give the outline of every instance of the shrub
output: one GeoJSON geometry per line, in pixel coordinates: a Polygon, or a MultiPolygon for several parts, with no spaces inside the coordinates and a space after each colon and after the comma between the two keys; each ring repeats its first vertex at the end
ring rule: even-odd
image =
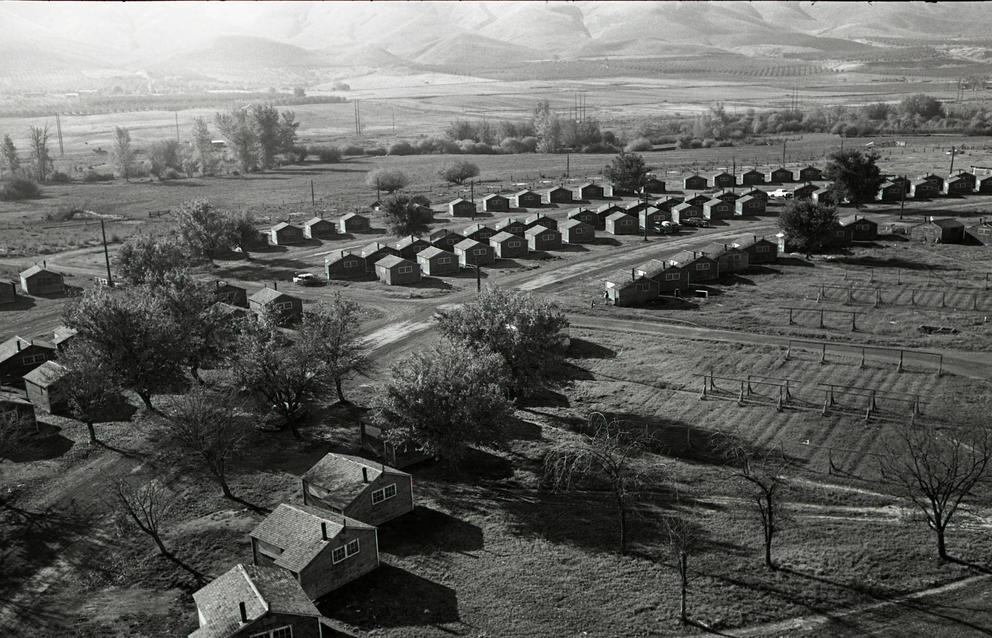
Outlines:
{"type": "Polygon", "coordinates": [[[388,155],[399,156],[413,155],[417,154],[417,150],[407,141],[401,141],[393,144],[388,148],[388,155]]]}
{"type": "Polygon", "coordinates": [[[385,156],[387,153],[386,149],[382,147],[372,147],[364,150],[366,156],[385,156]]]}
{"type": "Polygon", "coordinates": [[[378,188],[390,194],[405,187],[409,182],[408,177],[401,171],[394,169],[385,169],[382,168],[371,171],[367,176],[365,184],[371,188],[378,188]]]}
{"type": "Polygon", "coordinates": [[[71,179],[69,175],[63,172],[55,171],[49,178],[49,183],[56,184],[66,184],[71,183],[71,179]]]}
{"type": "Polygon", "coordinates": [[[640,152],[653,150],[653,145],[649,139],[645,137],[639,137],[625,145],[624,150],[626,152],[640,152]]]}
{"type": "Polygon", "coordinates": [[[477,165],[467,161],[457,161],[441,170],[439,174],[446,182],[453,184],[462,184],[465,180],[479,175],[479,169],[477,165]]]}
{"type": "Polygon", "coordinates": [[[341,149],[341,154],[345,156],[353,156],[364,155],[365,153],[364,149],[356,145],[348,145],[341,149]]]}
{"type": "Polygon", "coordinates": [[[0,186],[0,201],[18,201],[28,199],[34,199],[41,196],[41,190],[37,183],[32,180],[25,178],[15,178],[0,186]]]}
{"type": "MultiPolygon", "coordinates": [[[[341,161],[342,153],[338,148],[327,145],[312,145],[307,148],[308,154],[317,156],[321,163],[337,163],[341,161]]],[[[360,148],[358,153],[359,155],[361,151],[360,148]]]]}
{"type": "Polygon", "coordinates": [[[161,179],[164,180],[174,180],[179,179],[183,176],[174,168],[168,166],[163,173],[161,179]]]}
{"type": "Polygon", "coordinates": [[[107,181],[112,181],[115,177],[111,174],[100,173],[90,168],[84,175],[83,178],[83,183],[93,183],[107,181]]]}

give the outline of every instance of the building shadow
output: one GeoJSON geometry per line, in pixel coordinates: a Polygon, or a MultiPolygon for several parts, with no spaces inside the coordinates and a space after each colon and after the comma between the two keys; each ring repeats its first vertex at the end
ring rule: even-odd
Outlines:
{"type": "Polygon", "coordinates": [[[403,285],[402,287],[409,288],[429,289],[450,290],[452,289],[452,285],[436,277],[427,276],[422,278],[418,281],[413,283],[403,285]]]}
{"type": "Polygon", "coordinates": [[[413,511],[379,526],[378,531],[379,546],[381,551],[400,557],[416,556],[441,552],[471,552],[483,549],[484,541],[482,530],[477,526],[446,513],[419,504],[413,511]]]}
{"type": "Polygon", "coordinates": [[[507,420],[504,424],[503,433],[504,437],[508,440],[529,440],[533,441],[542,439],[542,431],[539,425],[528,421],[511,416],[507,420]]]}
{"type": "Polygon", "coordinates": [[[621,245],[621,242],[616,239],[609,237],[598,236],[588,243],[593,245],[616,246],[621,245]]]}
{"type": "Polygon", "coordinates": [[[460,622],[455,589],[421,577],[396,566],[382,563],[377,569],[327,595],[316,603],[321,614],[368,631],[379,628],[420,627],[460,622]]]}
{"type": "Polygon", "coordinates": [[[36,305],[33,298],[18,294],[11,303],[0,304],[0,312],[7,311],[21,311],[30,309],[36,305]]]}
{"type": "Polygon", "coordinates": [[[815,267],[815,263],[807,259],[792,257],[785,257],[779,256],[775,262],[777,265],[788,266],[815,267]]]}
{"type": "Polygon", "coordinates": [[[616,357],[616,351],[606,347],[583,339],[575,338],[571,338],[570,344],[567,353],[568,358],[583,359],[611,359],[616,357]]]}
{"type": "Polygon", "coordinates": [[[40,433],[23,435],[12,448],[4,453],[4,457],[15,463],[23,463],[54,459],[62,456],[73,447],[74,441],[62,435],[59,427],[45,425],[40,433]]]}
{"type": "Polygon", "coordinates": [[[576,244],[562,243],[560,247],[554,250],[557,252],[573,253],[584,252],[589,252],[589,249],[585,246],[581,244],[576,244]]]}

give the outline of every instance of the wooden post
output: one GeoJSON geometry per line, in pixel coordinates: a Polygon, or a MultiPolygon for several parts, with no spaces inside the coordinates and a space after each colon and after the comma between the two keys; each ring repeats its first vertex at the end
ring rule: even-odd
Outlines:
{"type": "Polygon", "coordinates": [[[751,374],[747,374],[746,381],[747,395],[748,397],[752,393],[751,380],[751,374]]]}
{"type": "Polygon", "coordinates": [[[943,355],[941,354],[937,356],[939,357],[938,361],[938,368],[936,374],[937,378],[938,377],[942,376],[942,363],[943,355]]]}
{"type": "Polygon", "coordinates": [[[707,377],[705,372],[703,375],[703,386],[702,391],[699,397],[700,400],[705,400],[707,397],[707,377]]]}
{"type": "Polygon", "coordinates": [[[874,277],[873,268],[869,268],[869,283],[873,283],[874,279],[874,277]]]}
{"type": "Polygon", "coordinates": [[[946,291],[942,291],[941,306],[942,308],[947,306],[946,305],[946,291]]]}
{"type": "Polygon", "coordinates": [[[832,406],[835,404],[835,399],[834,395],[833,386],[831,385],[828,390],[829,394],[829,405],[832,406]]]}
{"type": "Polygon", "coordinates": [[[791,352],[791,340],[789,340],[787,346],[787,350],[785,356],[785,360],[788,361],[790,360],[791,352]]]}
{"type": "Polygon", "coordinates": [[[789,321],[788,325],[794,325],[793,316],[793,309],[789,307],[789,321]]]}
{"type": "Polygon", "coordinates": [[[875,292],[875,300],[874,307],[877,309],[881,302],[880,295],[880,289],[876,289],[875,292]]]}
{"type": "Polygon", "coordinates": [[[481,275],[480,268],[478,264],[475,265],[475,270],[477,286],[477,293],[481,293],[481,275]]]}
{"type": "Polygon", "coordinates": [[[821,412],[822,415],[825,416],[827,415],[830,404],[829,391],[825,396],[825,400],[821,412]]]}
{"type": "Polygon", "coordinates": [[[903,372],[904,352],[904,350],[900,349],[899,352],[899,363],[897,368],[897,372],[903,372]]]}
{"type": "Polygon", "coordinates": [[[914,307],[916,304],[916,289],[911,289],[911,303],[914,307]]]}
{"type": "Polygon", "coordinates": [[[826,362],[826,343],[825,340],[822,344],[822,347],[820,363],[823,364],[826,362]]]}
{"type": "Polygon", "coordinates": [[[851,331],[857,331],[856,320],[856,312],[852,312],[851,315],[851,331]]]}
{"type": "Polygon", "coordinates": [[[787,401],[791,400],[791,395],[789,383],[790,383],[788,379],[786,379],[785,382],[784,392],[785,396],[785,400],[787,401]]]}
{"type": "Polygon", "coordinates": [[[745,383],[742,379],[740,383],[741,384],[740,391],[738,399],[738,403],[742,406],[746,404],[745,395],[745,383]]]}
{"type": "Polygon", "coordinates": [[[865,366],[865,348],[863,345],[861,348],[861,359],[860,361],[859,368],[864,368],[865,366]]]}
{"type": "Polygon", "coordinates": [[[821,309],[820,314],[820,319],[819,326],[822,330],[825,327],[824,322],[824,310],[821,309]]]}

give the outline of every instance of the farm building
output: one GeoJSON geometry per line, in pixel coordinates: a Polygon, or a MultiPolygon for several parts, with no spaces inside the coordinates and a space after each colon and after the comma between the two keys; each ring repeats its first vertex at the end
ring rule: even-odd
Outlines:
{"type": "Polygon", "coordinates": [[[853,240],[853,229],[850,227],[845,227],[838,224],[830,233],[824,243],[825,246],[830,247],[839,247],[850,246],[853,240]]]}
{"type": "Polygon", "coordinates": [[[479,242],[486,243],[497,231],[482,224],[474,224],[463,229],[461,234],[467,239],[472,239],[479,242]]]}
{"type": "Polygon", "coordinates": [[[291,505],[282,503],[249,534],[254,564],[258,566],[272,566],[284,569],[295,578],[310,599],[317,599],[375,569],[379,564],[377,532],[375,527],[345,516],[328,512],[308,505],[291,505]]]}
{"type": "Polygon", "coordinates": [[[38,266],[37,264],[19,273],[22,291],[27,294],[32,295],[54,295],[63,294],[65,291],[64,279],[62,275],[53,271],[47,269],[46,265],[38,266]]]}
{"type": "Polygon", "coordinates": [[[524,221],[525,229],[529,230],[535,226],[541,226],[548,229],[557,230],[558,226],[557,222],[554,219],[539,213],[528,217],[524,221]]]}
{"type": "Polygon", "coordinates": [[[238,564],[191,595],[197,607],[199,627],[187,638],[322,638],[321,615],[297,581],[287,571],[277,568],[238,564]]]}
{"type": "Polygon", "coordinates": [[[459,233],[444,229],[439,229],[432,232],[429,236],[431,245],[452,252],[454,245],[466,238],[459,233]]]}
{"type": "Polygon", "coordinates": [[[904,187],[902,184],[887,181],[880,186],[875,197],[876,201],[889,202],[900,201],[904,195],[904,187]]]}
{"type": "Polygon", "coordinates": [[[363,449],[383,459],[392,467],[402,469],[433,458],[435,458],[417,450],[411,445],[405,444],[401,446],[397,446],[387,441],[387,437],[380,428],[363,420],[360,423],[360,444],[363,449]]]}
{"type": "Polygon", "coordinates": [[[511,217],[502,220],[495,225],[494,229],[498,232],[505,232],[522,237],[523,237],[526,227],[524,223],[516,218],[511,217]]]}
{"type": "Polygon", "coordinates": [[[605,291],[604,295],[608,302],[620,307],[644,305],[658,298],[660,294],[660,289],[657,281],[641,276],[631,277],[630,273],[624,271],[615,276],[605,280],[605,291]]]}
{"type": "Polygon", "coordinates": [[[496,193],[492,193],[484,196],[482,199],[482,210],[486,212],[508,212],[510,208],[510,201],[508,197],[496,193]]]}
{"type": "Polygon", "coordinates": [[[17,295],[15,282],[4,280],[0,282],[0,305],[15,303],[17,300],[17,295]]]}
{"type": "Polygon", "coordinates": [[[962,195],[970,193],[974,191],[974,176],[966,173],[962,173],[948,178],[943,182],[942,193],[946,195],[962,195]]]}
{"type": "Polygon", "coordinates": [[[507,259],[521,257],[526,257],[528,253],[527,243],[524,238],[504,231],[501,231],[490,238],[489,242],[494,251],[496,259],[507,259]]]}
{"type": "Polygon", "coordinates": [[[429,276],[437,276],[457,273],[459,269],[458,261],[453,252],[447,251],[435,246],[422,250],[416,258],[424,275],[429,276]]]}
{"type": "Polygon", "coordinates": [[[753,197],[749,195],[745,195],[737,200],[734,205],[734,214],[738,216],[761,215],[766,213],[766,201],[762,199],[753,197]]]}
{"type": "Polygon", "coordinates": [[[432,245],[425,239],[409,236],[398,241],[394,246],[399,253],[399,255],[405,259],[413,260],[419,252],[432,245]]]}
{"type": "Polygon", "coordinates": [[[356,277],[363,277],[368,273],[365,260],[361,256],[353,254],[350,251],[342,250],[333,253],[325,258],[325,275],[328,280],[335,279],[346,279],[356,277]]]}
{"type": "Polygon", "coordinates": [[[778,183],[790,183],[795,181],[795,177],[792,170],[783,167],[779,167],[768,172],[766,176],[766,182],[775,184],[778,183]]]}
{"type": "Polygon", "coordinates": [[[304,474],[301,480],[304,504],[325,509],[368,524],[378,526],[414,510],[412,475],[357,456],[329,452],[304,474]]]}
{"type": "Polygon", "coordinates": [[[741,197],[732,191],[723,191],[712,198],[716,199],[733,204],[741,197]]]}
{"type": "Polygon", "coordinates": [[[477,211],[476,206],[473,202],[459,198],[448,203],[448,214],[453,217],[474,217],[477,211]]]}
{"type": "Polygon", "coordinates": [[[704,218],[709,220],[728,219],[734,217],[734,204],[718,199],[710,199],[702,205],[702,213],[704,218]]]}
{"type": "Polygon", "coordinates": [[[831,188],[824,189],[814,190],[809,197],[814,203],[831,206],[835,206],[839,203],[836,201],[837,191],[831,188]]]}
{"type": "Polygon", "coordinates": [[[334,222],[318,217],[314,217],[305,222],[303,228],[303,233],[304,237],[312,239],[325,238],[330,238],[336,235],[334,222]]]}
{"type": "Polygon", "coordinates": [[[673,263],[660,260],[653,259],[635,268],[634,274],[648,278],[657,282],[659,287],[659,292],[670,292],[685,289],[688,285],[688,277],[689,271],[684,269],[673,263]]]}
{"type": "Polygon", "coordinates": [[[685,199],[683,203],[687,203],[697,207],[702,208],[703,204],[712,199],[710,195],[704,194],[698,194],[690,198],[685,199]]]}
{"type": "Polygon", "coordinates": [[[795,188],[792,192],[793,199],[797,200],[806,199],[811,199],[814,193],[818,191],[820,187],[810,184],[806,184],[795,188]]]}
{"type": "Polygon", "coordinates": [[[914,238],[920,239],[934,243],[942,243],[946,244],[955,243],[963,243],[965,235],[965,228],[963,223],[956,219],[950,218],[938,219],[933,217],[929,217],[926,223],[916,226],[913,230],[912,234],[914,238]]]}
{"type": "Polygon", "coordinates": [[[375,272],[378,279],[388,285],[407,285],[421,281],[421,269],[417,263],[396,255],[387,255],[375,263],[375,272]]]}
{"type": "Polygon", "coordinates": [[[632,201],[622,205],[623,211],[634,217],[638,217],[642,211],[652,208],[652,205],[645,201],[632,201]]]}
{"type": "Polygon", "coordinates": [[[658,177],[649,176],[646,180],[643,187],[644,192],[649,193],[662,193],[666,192],[666,186],[665,182],[657,178],[658,177]]]}
{"type": "Polygon", "coordinates": [[[740,185],[745,186],[759,185],[765,183],[765,175],[760,171],[753,169],[740,173],[740,185]]]}
{"type": "Polygon", "coordinates": [[[563,243],[574,244],[588,243],[594,241],[595,237],[595,230],[593,226],[584,222],[579,219],[569,219],[561,225],[560,230],[563,243]]]}
{"type": "Polygon", "coordinates": [[[687,285],[691,285],[701,283],[718,280],[719,276],[719,266],[717,261],[699,252],[693,251],[682,251],[668,260],[681,269],[686,271],[687,277],[687,285]]]}
{"type": "Polygon", "coordinates": [[[527,230],[525,234],[528,244],[529,249],[534,251],[561,250],[562,238],[560,233],[555,229],[549,228],[539,225],[535,225],[527,230]]]}
{"type": "Polygon", "coordinates": [[[375,264],[381,259],[386,256],[392,255],[399,256],[399,251],[391,246],[378,242],[373,242],[362,249],[360,256],[365,260],[366,268],[366,272],[375,273],[375,264]]]}
{"type": "Polygon", "coordinates": [[[511,205],[515,208],[534,208],[542,206],[542,198],[540,194],[530,190],[522,190],[510,196],[511,205]]]}
{"type": "Polygon", "coordinates": [[[601,229],[599,216],[594,212],[588,209],[582,208],[577,208],[569,211],[566,215],[567,219],[577,219],[596,228],[601,229]]]}
{"type": "Polygon", "coordinates": [[[29,430],[37,432],[39,428],[35,415],[34,407],[22,394],[0,388],[0,424],[17,424],[20,431],[25,432],[29,430]]]}
{"type": "Polygon", "coordinates": [[[584,201],[601,200],[607,196],[603,186],[588,182],[572,188],[573,200],[584,201]]]}
{"type": "Polygon", "coordinates": [[[684,202],[673,207],[671,213],[672,221],[683,225],[687,219],[694,218],[700,219],[703,218],[703,212],[701,207],[685,202],[684,202]]]}
{"type": "Polygon", "coordinates": [[[926,199],[935,197],[939,194],[942,187],[942,182],[938,184],[934,181],[921,178],[910,182],[909,192],[909,196],[915,199],[926,199]]]}
{"type": "Polygon", "coordinates": [[[740,195],[742,198],[749,196],[754,198],[763,200],[767,205],[768,198],[768,194],[766,191],[759,189],[752,189],[740,195]]]}
{"type": "Polygon", "coordinates": [[[338,229],[341,234],[357,233],[362,232],[368,232],[371,227],[370,219],[366,216],[354,212],[343,215],[338,221],[338,229]]]}
{"type": "Polygon", "coordinates": [[[674,196],[667,196],[651,202],[653,206],[671,213],[672,208],[678,204],[683,202],[685,198],[674,196]]]}
{"type": "Polygon", "coordinates": [[[460,265],[464,267],[489,265],[495,262],[495,254],[492,246],[480,242],[469,238],[467,238],[455,245],[454,252],[458,259],[460,265]]]}
{"type": "Polygon", "coordinates": [[[24,384],[28,399],[34,407],[48,413],[55,413],[66,406],[66,400],[59,382],[66,373],[65,368],[53,360],[49,360],[23,376],[24,384]]]}
{"type": "Polygon", "coordinates": [[[919,178],[919,179],[930,182],[934,183],[938,189],[942,189],[945,179],[938,175],[933,173],[929,173],[919,178]]]}
{"type": "Polygon", "coordinates": [[[656,208],[650,207],[640,213],[638,221],[639,223],[638,228],[657,231],[663,221],[671,221],[671,212],[656,208]]]}
{"type": "Polygon", "coordinates": [[[702,252],[709,257],[717,261],[719,273],[722,275],[732,273],[743,272],[747,270],[749,266],[749,257],[747,252],[730,244],[714,243],[702,249],[702,252]]]}
{"type": "Polygon", "coordinates": [[[804,182],[823,181],[822,170],[811,165],[808,165],[798,170],[798,180],[804,182]]]}
{"type": "Polygon", "coordinates": [[[47,361],[56,358],[56,347],[46,342],[26,340],[18,336],[14,336],[0,344],[0,385],[23,386],[23,377],[27,374],[47,361]]]}
{"type": "Polygon", "coordinates": [[[638,220],[631,216],[621,212],[615,212],[605,219],[605,231],[613,235],[630,234],[636,234],[638,231],[638,220]]]}
{"type": "Polygon", "coordinates": [[[980,176],[976,177],[975,192],[982,193],[992,193],[992,175],[987,175],[985,176],[980,176]]]}
{"type": "Polygon", "coordinates": [[[213,289],[214,297],[216,301],[244,308],[248,308],[247,291],[245,288],[231,284],[225,281],[217,280],[213,289]]]}
{"type": "Polygon", "coordinates": [[[573,201],[572,196],[572,191],[564,186],[560,185],[559,186],[542,191],[542,203],[545,204],[571,203],[573,201]]]}
{"type": "Polygon", "coordinates": [[[280,222],[269,229],[269,242],[273,245],[289,245],[302,242],[304,238],[304,234],[302,229],[285,222],[280,222]]]}
{"type": "MultiPolygon", "coordinates": [[[[78,333],[76,329],[63,325],[61,325],[52,331],[53,337],[51,340],[51,344],[55,347],[57,351],[62,351],[71,343],[78,333]]],[[[247,308],[247,300],[244,307],[247,308]]]]}
{"type": "Polygon", "coordinates": [[[732,188],[736,186],[736,177],[732,174],[725,171],[721,171],[710,175],[708,179],[709,186],[715,188],[732,188]]]}
{"type": "Polygon", "coordinates": [[[698,174],[694,174],[684,178],[683,182],[684,190],[705,190],[708,186],[708,182],[707,178],[698,174]]]}
{"type": "Polygon", "coordinates": [[[778,247],[777,243],[755,235],[734,241],[733,245],[747,253],[749,265],[772,263],[777,262],[777,251],[778,247]]]}
{"type": "Polygon", "coordinates": [[[272,288],[265,287],[249,297],[249,305],[251,310],[258,315],[268,312],[276,313],[280,318],[280,322],[284,324],[292,323],[301,318],[303,302],[300,298],[284,293],[272,288]]]}
{"type": "Polygon", "coordinates": [[[877,239],[878,235],[878,223],[859,215],[853,215],[844,217],[838,220],[841,227],[846,227],[851,229],[852,237],[852,241],[871,241],[877,239]]]}

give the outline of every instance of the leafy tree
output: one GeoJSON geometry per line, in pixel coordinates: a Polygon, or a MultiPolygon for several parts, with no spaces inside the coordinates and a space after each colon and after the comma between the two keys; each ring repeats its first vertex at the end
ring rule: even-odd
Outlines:
{"type": "Polygon", "coordinates": [[[0,185],[0,201],[20,201],[26,199],[34,199],[41,196],[41,190],[37,183],[25,177],[15,177],[0,185]]]}
{"type": "Polygon", "coordinates": [[[316,146],[309,146],[307,149],[307,153],[311,155],[316,155],[321,163],[339,163],[342,158],[341,150],[336,147],[327,145],[318,145],[316,146]]]}
{"type": "Polygon", "coordinates": [[[380,168],[369,172],[365,181],[366,185],[372,188],[376,188],[385,192],[391,194],[406,187],[409,182],[408,177],[401,171],[397,169],[390,169],[380,168]]]}
{"type": "Polygon", "coordinates": [[[209,128],[205,119],[201,117],[196,117],[193,121],[193,138],[194,156],[202,175],[211,175],[215,172],[217,161],[212,142],[212,137],[209,128]]]}
{"type": "Polygon", "coordinates": [[[795,200],[789,202],[780,216],[779,225],[789,241],[808,255],[812,252],[821,249],[827,242],[831,234],[838,226],[837,213],[834,207],[823,204],[818,204],[808,200],[795,200]]]}
{"type": "Polygon", "coordinates": [[[456,161],[438,173],[447,182],[453,184],[462,184],[465,180],[479,175],[479,167],[473,163],[466,161],[456,161]]]}
{"type": "Polygon", "coordinates": [[[382,427],[387,440],[394,445],[411,445],[424,453],[440,457],[453,466],[463,460],[470,445],[498,445],[502,440],[503,425],[511,410],[502,389],[506,382],[504,366],[499,356],[493,353],[476,353],[449,343],[440,343],[432,351],[415,353],[397,362],[392,368],[389,383],[372,399],[373,420],[382,427]]]}
{"type": "Polygon", "coordinates": [[[151,284],[161,284],[168,273],[185,266],[187,259],[182,247],[175,241],[169,238],[159,240],[146,235],[128,238],[123,244],[114,258],[114,264],[118,277],[129,285],[151,284]]]}
{"type": "Polygon", "coordinates": [[[595,481],[604,482],[608,485],[617,506],[620,553],[626,555],[628,544],[627,519],[631,503],[635,500],[643,482],[643,472],[636,464],[637,459],[647,448],[651,438],[647,431],[634,432],[618,421],[609,422],[603,414],[595,413],[589,417],[589,425],[592,435],[583,435],[578,441],[568,441],[558,444],[547,454],[544,464],[545,479],[553,490],[559,492],[571,490],[579,483],[585,481],[595,481]]]}
{"type": "Polygon", "coordinates": [[[837,192],[856,206],[860,208],[867,202],[873,201],[879,188],[884,181],[876,162],[877,156],[874,152],[864,153],[857,149],[846,149],[842,151],[836,151],[830,155],[823,174],[825,178],[833,181],[833,185],[837,192]]]}
{"type": "Polygon", "coordinates": [[[533,115],[533,127],[538,140],[537,151],[545,153],[554,153],[559,151],[561,144],[561,124],[557,115],[551,109],[548,100],[542,100],[535,108],[533,115]]]}
{"type": "Polygon", "coordinates": [[[180,240],[188,253],[193,256],[205,258],[212,262],[214,257],[221,252],[229,251],[236,242],[236,230],[229,215],[223,211],[213,208],[206,200],[193,200],[182,203],[174,212],[180,240]]]}
{"type": "MultiPolygon", "coordinates": [[[[296,148],[297,130],[300,124],[295,119],[295,113],[292,111],[283,111],[280,115],[280,120],[278,128],[278,151],[282,153],[289,153],[296,148]]],[[[305,155],[298,160],[300,161],[305,160],[305,155]]]]}
{"type": "Polygon", "coordinates": [[[128,182],[129,178],[133,166],[135,154],[131,144],[131,137],[128,129],[121,127],[115,127],[113,147],[113,154],[114,160],[118,173],[128,182]]]}
{"type": "Polygon", "coordinates": [[[249,435],[250,430],[245,421],[244,409],[233,393],[227,392],[217,392],[200,388],[183,396],[173,404],[168,412],[164,426],[171,439],[192,456],[197,458],[218,483],[225,497],[234,498],[228,483],[228,470],[231,462],[243,449],[249,435]]]}
{"type": "Polygon", "coordinates": [[[0,167],[4,168],[11,176],[17,176],[20,171],[21,167],[20,161],[17,150],[12,140],[9,135],[4,135],[0,149],[0,167]]]}
{"type": "Polygon", "coordinates": [[[169,169],[179,172],[184,169],[180,144],[177,140],[171,139],[154,142],[149,149],[148,155],[151,163],[151,173],[160,180],[167,179],[169,169]]]}
{"type": "Polygon", "coordinates": [[[476,135],[474,124],[466,120],[456,120],[451,122],[445,130],[445,134],[450,140],[455,141],[466,139],[475,139],[476,135]]]}
{"type": "Polygon", "coordinates": [[[529,294],[495,288],[487,288],[472,302],[453,310],[438,312],[438,328],[445,338],[460,347],[466,347],[479,353],[494,352],[501,356],[509,372],[509,391],[516,396],[526,396],[541,389],[552,376],[552,372],[563,359],[563,349],[559,336],[569,324],[561,310],[554,304],[536,299],[529,294]]]}
{"type": "Polygon", "coordinates": [[[48,138],[49,132],[47,124],[42,127],[37,127],[33,126],[29,127],[29,136],[30,154],[34,169],[36,181],[43,184],[47,179],[49,173],[53,168],[53,163],[48,151],[48,138]]]}
{"type": "Polygon", "coordinates": [[[249,250],[253,248],[258,240],[259,234],[256,228],[254,219],[248,211],[229,213],[229,222],[233,230],[233,245],[240,249],[242,254],[246,260],[251,260],[249,250]]]}
{"type": "Polygon", "coordinates": [[[257,160],[256,151],[258,141],[255,128],[249,118],[248,108],[236,108],[229,112],[215,114],[215,124],[221,135],[227,142],[235,156],[241,171],[245,173],[252,171],[257,167],[257,160]]]}
{"type": "Polygon", "coordinates": [[[153,292],[162,302],[174,324],[182,328],[185,346],[180,354],[194,379],[202,383],[199,372],[202,367],[220,360],[234,336],[227,319],[220,307],[216,303],[216,298],[209,284],[195,279],[184,269],[166,273],[160,285],[154,287],[153,292]]]}
{"type": "Polygon", "coordinates": [[[328,303],[323,302],[304,314],[299,336],[304,351],[320,361],[327,367],[327,375],[332,380],[339,399],[343,403],[347,402],[343,394],[342,384],[345,379],[358,375],[366,376],[372,369],[368,345],[360,336],[360,328],[362,309],[360,305],[336,292],[328,303]]]}
{"type": "Polygon", "coordinates": [[[902,100],[899,105],[899,111],[904,114],[911,116],[919,116],[925,120],[929,120],[944,115],[944,106],[939,100],[931,96],[924,94],[917,94],[907,97],[902,100]]]}
{"type": "Polygon", "coordinates": [[[604,169],[604,176],[619,190],[626,192],[635,192],[644,186],[647,178],[647,168],[641,154],[621,152],[604,169]]]}
{"type": "Polygon", "coordinates": [[[178,504],[177,498],[159,481],[153,480],[141,485],[123,478],[117,482],[115,491],[118,522],[122,529],[133,527],[152,538],[161,554],[166,558],[193,576],[199,584],[205,582],[203,575],[178,557],[166,547],[162,538],[162,526],[174,513],[178,504]]]}
{"type": "Polygon", "coordinates": [[[94,423],[103,418],[107,410],[116,401],[120,387],[117,372],[110,366],[108,361],[92,343],[84,340],[76,339],[63,351],[59,353],[58,362],[66,370],[60,382],[60,389],[67,402],[69,411],[72,416],[86,425],[91,445],[97,442],[94,423]]]}
{"type": "MultiPolygon", "coordinates": [[[[10,415],[6,414],[0,415],[0,459],[13,458],[26,442],[27,434],[33,427],[32,418],[26,414],[15,413],[10,415]]],[[[0,508],[8,509],[9,505],[3,494],[0,492],[0,508]]]]}
{"type": "Polygon", "coordinates": [[[390,233],[398,237],[412,236],[419,237],[429,231],[429,225],[433,220],[433,212],[430,208],[419,203],[413,198],[402,195],[392,195],[383,202],[382,210],[385,214],[386,225],[390,233]]]}
{"type": "Polygon", "coordinates": [[[257,141],[259,162],[262,169],[268,169],[274,166],[275,155],[280,151],[280,123],[278,110],[272,105],[254,104],[251,108],[251,124],[254,131],[254,136],[257,141]]]}
{"type": "Polygon", "coordinates": [[[883,479],[896,490],[897,494],[922,512],[929,528],[935,532],[938,556],[941,561],[948,560],[945,536],[950,521],[966,500],[973,497],[975,488],[986,479],[992,454],[992,432],[984,425],[965,432],[942,432],[932,425],[909,424],[901,428],[881,459],[880,463],[883,479]]]}
{"type": "Polygon", "coordinates": [[[78,331],[77,339],[91,345],[93,354],[101,359],[106,368],[114,371],[122,386],[135,392],[149,410],[154,410],[151,401],[152,394],[175,388],[182,377],[181,366],[186,345],[183,327],[176,325],[161,300],[146,286],[135,286],[121,289],[97,288],[86,291],[82,296],[66,307],[63,317],[64,323],[78,331]]]}

